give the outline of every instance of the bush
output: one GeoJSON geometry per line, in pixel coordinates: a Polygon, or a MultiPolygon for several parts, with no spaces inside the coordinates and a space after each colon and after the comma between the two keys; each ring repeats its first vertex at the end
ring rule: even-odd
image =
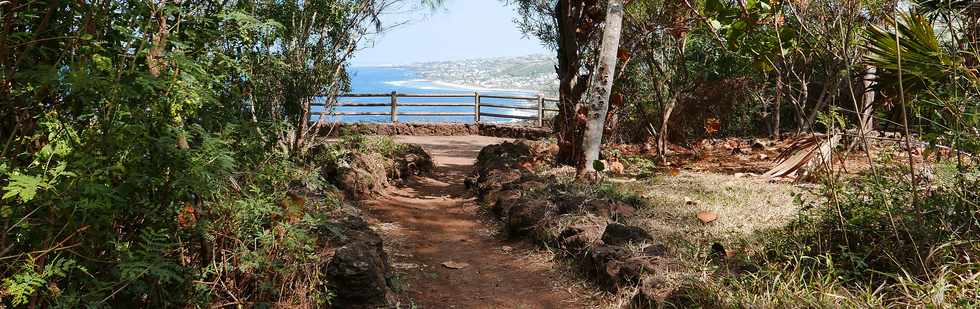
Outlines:
{"type": "Polygon", "coordinates": [[[125,149],[94,148],[86,135],[71,131],[52,117],[48,121],[47,143],[26,168],[10,168],[7,160],[0,165],[8,180],[4,186],[5,202],[1,212],[7,228],[0,245],[1,302],[18,307],[29,303],[59,307],[101,306],[120,307],[165,307],[214,304],[233,297],[257,304],[299,299],[329,300],[329,293],[323,287],[316,236],[311,231],[329,223],[328,213],[338,208],[339,200],[320,193],[331,191],[315,170],[290,159],[286,154],[257,151],[265,146],[256,143],[234,125],[213,133],[192,124],[185,133],[166,130],[157,132],[119,131],[112,138],[130,141],[125,149]],[[178,133],[187,135],[190,149],[174,148],[178,133]],[[281,286],[293,287],[283,293],[281,286]]]}

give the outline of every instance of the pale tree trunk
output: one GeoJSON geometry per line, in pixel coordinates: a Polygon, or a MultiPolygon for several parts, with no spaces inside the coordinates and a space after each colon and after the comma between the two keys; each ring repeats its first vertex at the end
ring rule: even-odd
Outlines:
{"type": "Polygon", "coordinates": [[[773,110],[773,130],[772,134],[775,139],[781,139],[780,125],[781,127],[781,114],[782,92],[783,88],[782,73],[777,71],[777,80],[776,87],[775,102],[773,110]]]}
{"type": "Polygon", "coordinates": [[[668,163],[667,158],[667,141],[669,120],[677,101],[676,96],[672,94],[670,101],[662,112],[662,119],[658,134],[657,144],[657,148],[658,154],[661,160],[661,163],[666,165],[668,163]]]}
{"type": "MultiPolygon", "coordinates": [[[[682,89],[682,85],[688,78],[686,71],[686,35],[677,36],[675,46],[676,57],[671,74],[665,74],[664,70],[658,70],[662,78],[669,76],[669,89],[666,89],[662,86],[658,87],[658,92],[665,90],[669,92],[669,98],[665,107],[661,109],[662,115],[659,134],[657,140],[657,150],[662,164],[666,165],[668,163],[667,158],[667,143],[669,124],[670,118],[677,103],[682,89]],[[677,76],[680,74],[684,76],[677,76]]],[[[662,83],[657,84],[662,85],[662,83]]]]}
{"type": "Polygon", "coordinates": [[[584,151],[584,159],[578,170],[579,176],[594,173],[593,162],[599,159],[604,125],[609,106],[609,100],[614,80],[614,73],[617,63],[617,54],[620,40],[624,10],[624,0],[610,0],[608,4],[598,64],[588,108],[586,123],[586,128],[582,143],[582,147],[584,151]]]}
{"type": "Polygon", "coordinates": [[[875,99],[875,90],[873,89],[876,85],[876,81],[877,71],[875,66],[871,65],[866,65],[865,70],[865,74],[863,80],[863,84],[864,88],[862,104],[859,114],[861,124],[860,129],[865,133],[870,132],[874,130],[873,111],[873,103],[875,99]]]}
{"type": "Polygon", "coordinates": [[[306,134],[309,123],[310,111],[312,103],[314,99],[313,97],[305,97],[301,103],[302,109],[302,115],[299,121],[299,125],[296,130],[296,134],[292,149],[293,154],[301,156],[304,154],[306,142],[306,134]]]}

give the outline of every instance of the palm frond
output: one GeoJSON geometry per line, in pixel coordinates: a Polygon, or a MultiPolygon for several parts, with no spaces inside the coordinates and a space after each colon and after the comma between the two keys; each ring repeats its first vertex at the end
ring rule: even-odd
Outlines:
{"type": "Polygon", "coordinates": [[[932,23],[921,14],[914,12],[900,14],[898,20],[890,20],[886,23],[896,26],[893,28],[887,28],[883,26],[873,25],[867,30],[868,52],[865,57],[867,61],[879,67],[879,79],[882,87],[896,89],[898,67],[902,69],[903,82],[906,92],[915,92],[923,89],[929,85],[948,81],[953,75],[953,58],[941,48],[932,23]],[[901,39],[896,40],[896,28],[901,39]],[[899,50],[901,54],[901,66],[899,66],[899,50]]]}
{"type": "Polygon", "coordinates": [[[914,0],[913,3],[923,14],[927,16],[938,13],[965,13],[966,11],[980,9],[980,3],[974,0],[914,0]]]}

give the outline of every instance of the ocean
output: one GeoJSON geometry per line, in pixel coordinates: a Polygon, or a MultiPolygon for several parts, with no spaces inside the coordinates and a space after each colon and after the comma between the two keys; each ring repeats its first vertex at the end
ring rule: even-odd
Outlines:
{"type": "MultiPolygon", "coordinates": [[[[350,73],[352,93],[389,93],[393,91],[409,94],[471,94],[478,92],[483,95],[537,96],[538,92],[529,90],[509,89],[491,89],[455,84],[446,82],[425,80],[416,72],[408,68],[398,67],[353,67],[350,73]]],[[[470,123],[474,121],[474,116],[407,116],[399,115],[397,119],[401,122],[447,122],[470,123]]],[[[473,107],[423,107],[399,106],[398,112],[446,112],[473,113],[473,107]]],[[[345,116],[328,116],[327,121],[354,122],[390,122],[390,116],[345,116]]],[[[451,103],[472,102],[473,98],[414,98],[398,97],[398,103],[427,103],[436,102],[451,103]]],[[[488,113],[528,116],[535,116],[537,111],[481,107],[481,112],[488,113]]],[[[335,107],[334,112],[390,112],[390,107],[335,107]]],[[[481,103],[508,105],[534,105],[534,101],[481,98],[481,103]]],[[[376,97],[372,98],[339,98],[340,103],[352,102],[369,103],[387,103],[391,101],[387,98],[376,97]]],[[[520,120],[482,116],[480,122],[506,123],[520,120]]],[[[318,109],[314,108],[313,113],[319,113],[318,109]]]]}

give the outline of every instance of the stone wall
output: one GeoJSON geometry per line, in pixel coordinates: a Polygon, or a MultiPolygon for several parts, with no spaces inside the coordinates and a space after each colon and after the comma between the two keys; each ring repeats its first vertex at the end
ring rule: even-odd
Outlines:
{"type": "Polygon", "coordinates": [[[326,129],[321,131],[322,135],[330,137],[335,137],[345,132],[354,132],[369,135],[401,135],[424,136],[448,136],[477,135],[507,138],[518,138],[535,140],[546,138],[552,135],[551,128],[541,128],[529,126],[493,124],[454,123],[337,123],[327,124],[326,129]]]}

